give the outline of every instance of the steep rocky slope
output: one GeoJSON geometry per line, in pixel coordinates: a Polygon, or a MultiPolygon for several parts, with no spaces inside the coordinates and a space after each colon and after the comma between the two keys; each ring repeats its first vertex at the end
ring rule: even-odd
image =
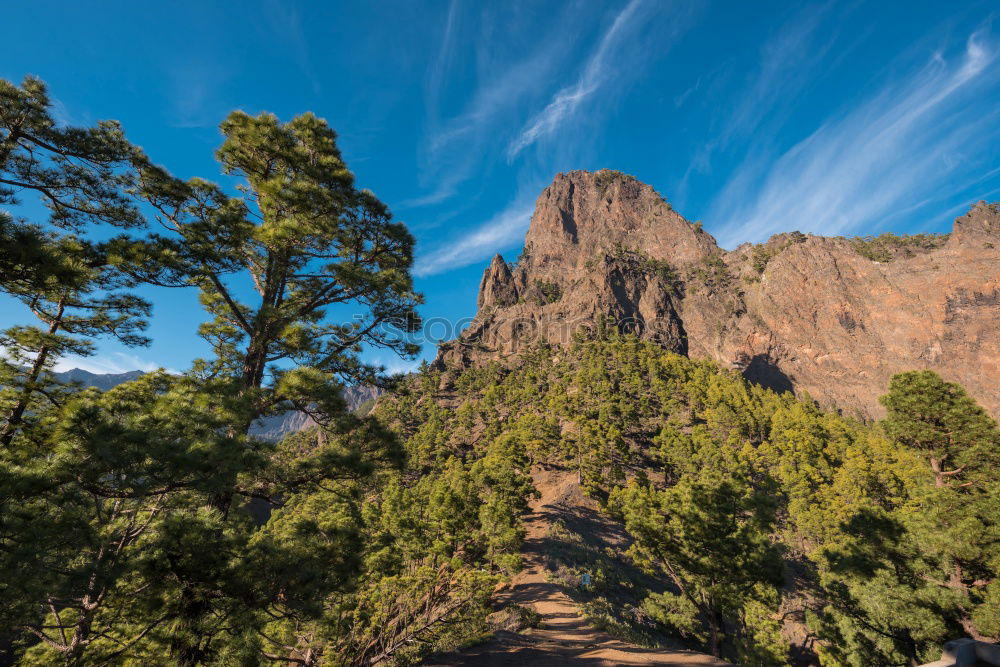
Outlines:
{"type": "Polygon", "coordinates": [[[541,340],[562,345],[582,328],[612,327],[633,331],[672,350],[740,369],[749,379],[774,388],[806,392],[819,401],[869,418],[882,414],[877,401],[894,372],[927,367],[962,385],[995,416],[1000,412],[1000,208],[981,202],[955,221],[951,235],[866,240],[822,237],[792,233],[778,235],[762,245],[746,244],[726,252],[699,225],[688,222],[652,188],[622,173],[606,171],[561,173],[539,197],[520,259],[512,266],[496,255],[481,282],[477,318],[461,337],[440,347],[437,366],[464,365],[519,352],[541,340]]]}
{"type": "MultiPolygon", "coordinates": [[[[296,410],[289,410],[278,414],[258,419],[251,428],[251,434],[262,439],[275,442],[282,440],[285,436],[301,431],[316,425],[315,421],[306,413],[296,410]]],[[[344,388],[343,395],[349,411],[354,412],[361,410],[362,414],[367,414],[378,397],[383,393],[380,388],[369,385],[356,385],[344,388]]]]}

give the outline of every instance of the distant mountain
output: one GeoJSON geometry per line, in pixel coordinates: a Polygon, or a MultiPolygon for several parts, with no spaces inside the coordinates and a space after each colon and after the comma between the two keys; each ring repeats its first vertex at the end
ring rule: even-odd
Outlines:
{"type": "MultiPolygon", "coordinates": [[[[251,434],[263,439],[275,442],[280,440],[289,434],[298,432],[315,425],[311,417],[300,411],[292,410],[286,412],[257,420],[251,428],[251,434]]],[[[376,400],[382,393],[381,389],[368,385],[358,385],[345,388],[344,395],[348,409],[353,412],[368,413],[376,400]]]]}
{"type": "Polygon", "coordinates": [[[355,385],[344,389],[344,397],[350,411],[355,412],[359,411],[363,414],[368,414],[379,396],[383,393],[383,389],[369,385],[355,385]]]}
{"type": "MultiPolygon", "coordinates": [[[[305,429],[316,424],[309,416],[299,411],[291,410],[286,412],[257,420],[251,428],[251,434],[264,440],[277,441],[288,435],[305,429]]],[[[66,382],[77,382],[86,387],[93,387],[105,391],[125,382],[134,380],[144,374],[141,370],[115,374],[97,374],[78,368],[53,374],[60,380],[66,382]]],[[[360,411],[364,414],[368,413],[376,400],[382,393],[381,389],[368,385],[360,385],[345,388],[344,395],[349,411],[360,411]]]]}
{"type": "Polygon", "coordinates": [[[262,418],[255,421],[251,427],[250,434],[264,440],[275,442],[279,441],[288,435],[307,429],[316,423],[305,413],[295,410],[290,410],[280,414],[262,418]]]}
{"type": "Polygon", "coordinates": [[[55,377],[61,381],[66,382],[77,382],[81,384],[85,387],[94,387],[104,391],[112,388],[122,383],[134,380],[143,375],[143,371],[131,371],[123,373],[113,374],[96,374],[79,368],[75,368],[67,371],[54,373],[55,377]]]}

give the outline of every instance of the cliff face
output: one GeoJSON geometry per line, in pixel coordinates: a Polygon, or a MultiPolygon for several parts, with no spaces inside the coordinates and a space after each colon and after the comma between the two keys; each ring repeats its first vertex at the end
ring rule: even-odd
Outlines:
{"type": "Polygon", "coordinates": [[[962,385],[994,416],[1000,415],[1000,210],[981,202],[955,221],[954,233],[945,237],[869,241],[783,233],[758,246],[747,244],[729,252],[720,249],[712,237],[674,211],[652,188],[615,171],[561,173],[539,198],[520,260],[511,268],[498,254],[483,275],[477,318],[458,340],[442,345],[437,364],[470,364],[518,353],[541,340],[565,345],[578,330],[608,327],[635,332],[680,353],[710,358],[741,371],[751,380],[781,390],[806,391],[816,400],[868,418],[882,415],[876,398],[885,392],[892,373],[927,367],[962,385]]]}

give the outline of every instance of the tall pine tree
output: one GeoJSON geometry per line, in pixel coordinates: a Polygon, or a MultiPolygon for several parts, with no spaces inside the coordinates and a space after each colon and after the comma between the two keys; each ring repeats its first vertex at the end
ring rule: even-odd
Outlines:
{"type": "Polygon", "coordinates": [[[236,111],[220,126],[226,139],[216,154],[224,172],[240,180],[237,197],[228,195],[219,186],[199,179],[182,182],[150,164],[142,171],[142,193],[157,212],[166,231],[145,247],[131,249],[147,268],[136,275],[161,285],[198,287],[203,305],[213,317],[199,332],[211,343],[214,357],[198,367],[205,376],[228,378],[247,405],[238,428],[245,433],[254,419],[290,403],[322,420],[324,414],[337,414],[339,382],[379,382],[379,369],[361,362],[357,355],[363,345],[387,348],[406,355],[418,349],[405,338],[419,324],[414,309],[421,299],[413,290],[410,274],[413,240],[402,224],[393,221],[389,210],[371,192],[357,189],[336,145],[336,134],[321,119],[307,113],[285,124],[269,113],[255,117],[236,111]]]}

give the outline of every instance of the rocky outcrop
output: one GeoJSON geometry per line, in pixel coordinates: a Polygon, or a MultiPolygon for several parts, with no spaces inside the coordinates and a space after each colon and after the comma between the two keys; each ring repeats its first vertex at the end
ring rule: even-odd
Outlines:
{"type": "Polygon", "coordinates": [[[484,273],[479,289],[478,306],[480,310],[495,307],[508,307],[518,302],[518,294],[511,271],[501,255],[496,254],[490,265],[484,273]]]}
{"type": "Polygon", "coordinates": [[[775,389],[808,392],[815,400],[867,418],[882,414],[878,401],[893,373],[925,367],[963,385],[996,417],[1000,412],[1000,209],[981,202],[956,221],[951,236],[861,240],[783,233],[760,245],[745,244],[727,253],[708,234],[682,217],[652,188],[618,172],[571,172],[558,175],[539,197],[520,260],[511,268],[498,254],[484,274],[476,319],[459,340],[442,345],[436,364],[441,367],[515,355],[542,340],[565,345],[580,331],[608,327],[634,332],[679,353],[711,358],[775,389]]]}
{"type": "Polygon", "coordinates": [[[372,408],[375,402],[385,391],[381,388],[373,385],[365,384],[359,384],[350,386],[344,388],[343,395],[349,411],[366,415],[372,408]]]}

